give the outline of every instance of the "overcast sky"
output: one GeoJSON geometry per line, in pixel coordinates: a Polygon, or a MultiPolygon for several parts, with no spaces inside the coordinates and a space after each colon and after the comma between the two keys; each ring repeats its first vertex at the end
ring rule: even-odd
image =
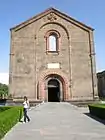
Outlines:
{"type": "MultiPolygon", "coordinates": [[[[39,1],[33,0],[0,0],[0,74],[0,80],[1,78],[1,73],[3,76],[5,72],[7,76],[9,71],[9,65],[10,37],[10,33],[9,29],[14,26],[22,22],[39,13],[52,6],[52,7],[56,8],[74,18],[94,28],[95,29],[94,34],[95,45],[96,53],[96,60],[97,72],[100,71],[105,70],[105,1],[103,0],[37,0],[39,1]]],[[[7,78],[4,76],[5,77],[3,78],[8,80],[8,75],[7,78]]]]}

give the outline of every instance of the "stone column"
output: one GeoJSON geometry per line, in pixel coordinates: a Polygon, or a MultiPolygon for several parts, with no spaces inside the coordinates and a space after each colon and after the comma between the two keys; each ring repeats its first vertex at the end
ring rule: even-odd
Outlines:
{"type": "Polygon", "coordinates": [[[11,30],[11,34],[10,47],[10,52],[9,65],[9,95],[10,93],[13,97],[15,90],[15,86],[13,81],[14,71],[15,66],[14,63],[15,59],[14,61],[14,48],[13,37],[12,39],[13,35],[12,37],[12,32],[11,30]]]}
{"type": "Polygon", "coordinates": [[[70,74],[69,79],[69,87],[67,88],[71,89],[68,91],[70,92],[69,95],[68,100],[72,99],[72,75],[71,70],[72,72],[71,65],[71,40],[69,36],[68,38],[68,50],[69,56],[68,54],[69,58],[69,76],[70,74]]]}
{"type": "Polygon", "coordinates": [[[96,68],[95,55],[94,41],[93,36],[93,31],[90,31],[89,34],[90,50],[90,56],[91,66],[92,80],[93,96],[93,100],[94,99],[98,98],[97,83],[97,81],[96,68]]]}
{"type": "Polygon", "coordinates": [[[36,39],[37,39],[35,34],[34,41],[34,84],[35,88],[34,86],[35,90],[34,89],[35,93],[35,100],[37,100],[37,93],[38,95],[37,90],[37,84],[36,80],[37,82],[36,71],[36,39]]]}

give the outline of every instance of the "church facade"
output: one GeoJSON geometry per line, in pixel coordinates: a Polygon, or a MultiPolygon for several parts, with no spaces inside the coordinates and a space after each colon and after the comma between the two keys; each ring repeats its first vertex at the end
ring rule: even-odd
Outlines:
{"type": "Polygon", "coordinates": [[[11,28],[11,37],[10,58],[9,81],[9,93],[12,94],[13,98],[22,98],[26,95],[30,100],[53,101],[58,101],[81,100],[89,100],[97,97],[97,79],[96,74],[95,55],[93,35],[93,29],[84,24],[53,8],[50,8],[45,11],[35,16],[15,27],[11,28]]]}

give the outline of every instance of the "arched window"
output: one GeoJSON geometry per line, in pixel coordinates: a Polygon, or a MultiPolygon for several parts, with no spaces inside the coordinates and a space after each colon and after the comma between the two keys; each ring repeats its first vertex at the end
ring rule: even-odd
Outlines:
{"type": "Polygon", "coordinates": [[[57,31],[53,30],[51,30],[47,32],[45,36],[46,38],[46,52],[51,53],[55,53],[53,52],[58,53],[59,51],[59,41],[60,35],[57,31]]]}
{"type": "Polygon", "coordinates": [[[49,51],[57,51],[57,39],[56,35],[50,35],[48,39],[49,43],[48,41],[49,47],[49,51]]]}

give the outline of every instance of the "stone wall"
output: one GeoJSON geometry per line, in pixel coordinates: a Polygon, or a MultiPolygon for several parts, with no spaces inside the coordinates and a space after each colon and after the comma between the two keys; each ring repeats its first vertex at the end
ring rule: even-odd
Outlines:
{"type": "Polygon", "coordinates": [[[98,93],[100,98],[105,98],[105,71],[103,71],[98,73],[97,72],[98,85],[98,93]]]}
{"type": "Polygon", "coordinates": [[[29,98],[33,98],[37,100],[37,95],[38,89],[37,87],[41,74],[46,71],[48,62],[49,63],[60,63],[61,66],[60,69],[55,69],[51,71],[57,72],[55,71],[64,73],[67,78],[68,82],[68,100],[71,99],[92,99],[94,94],[98,95],[97,94],[96,74],[95,69],[94,70],[95,66],[95,61],[94,63],[93,58],[90,57],[91,53],[91,50],[94,51],[94,46],[92,46],[93,40],[93,36],[90,36],[92,31],[86,30],[81,27],[78,26],[80,25],[76,25],[71,22],[66,20],[60,16],[56,14],[53,15],[57,18],[53,21],[49,21],[48,16],[50,15],[46,15],[41,18],[22,28],[16,30],[16,29],[11,30],[11,41],[10,64],[10,93],[14,95],[14,97],[22,97],[25,95],[29,97],[29,98]],[[45,35],[48,31],[52,29],[58,31],[60,35],[60,39],[59,43],[60,47],[59,53],[46,53],[46,40],[45,35]],[[96,91],[93,89],[96,88],[96,91]],[[92,49],[89,48],[91,47],[92,49]]]}

